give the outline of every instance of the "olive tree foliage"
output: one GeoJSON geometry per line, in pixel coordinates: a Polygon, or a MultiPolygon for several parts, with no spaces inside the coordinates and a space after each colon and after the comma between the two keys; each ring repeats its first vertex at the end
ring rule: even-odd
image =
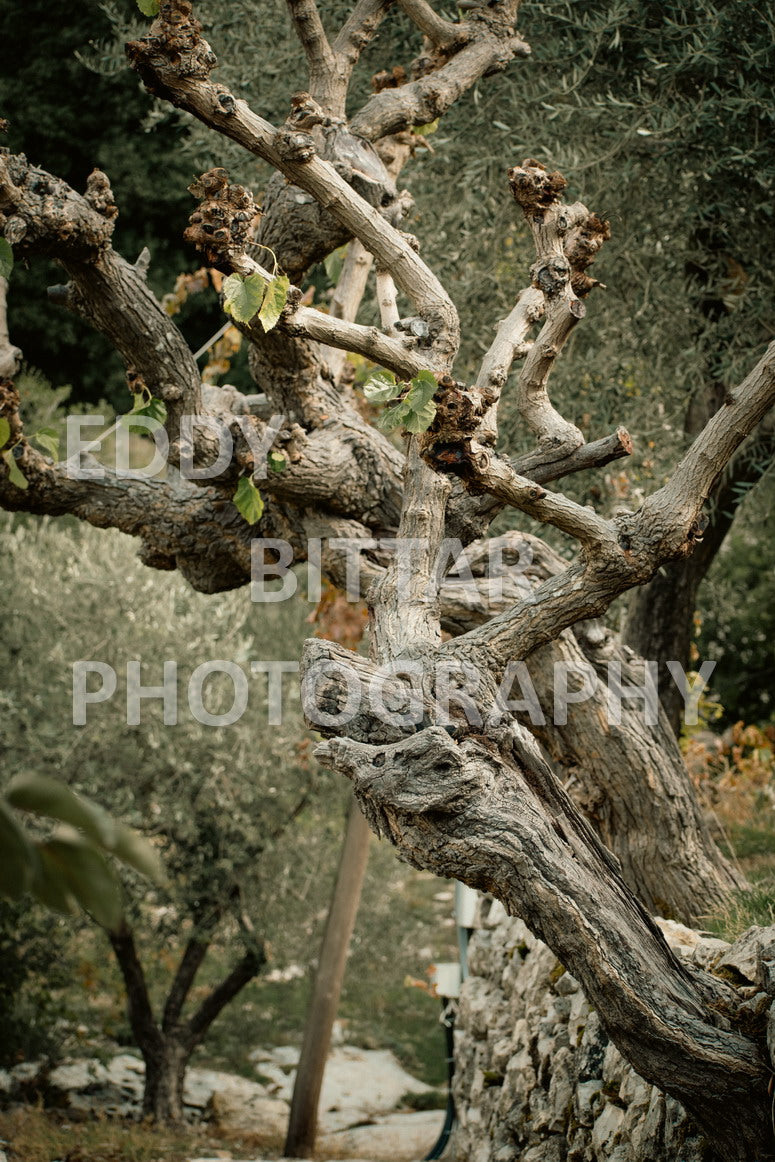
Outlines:
{"type": "MultiPolygon", "coordinates": [[[[123,891],[116,908],[86,906],[107,931],[125,981],[131,1031],[146,1061],[146,1111],[162,1119],[179,1117],[183,1070],[215,1018],[270,957],[275,967],[305,956],[312,917],[325,901],[325,867],[336,846],[335,810],[320,814],[320,795],[328,780],[312,760],[291,678],[286,678],[284,725],[268,728],[266,676],[250,676],[250,662],[283,654],[279,641],[303,641],[305,607],[284,603],[266,620],[238,593],[208,601],[174,573],[155,578],[137,559],[127,538],[74,523],[72,527],[5,515],[2,530],[2,577],[6,603],[2,672],[14,678],[1,692],[3,719],[2,762],[6,773],[33,769],[39,779],[57,780],[101,803],[145,837],[163,863],[167,880],[154,888],[138,875],[122,874],[123,891]],[[251,691],[244,714],[230,726],[216,727],[197,720],[188,699],[189,682],[198,665],[219,658],[243,671],[251,691]],[[139,660],[142,685],[161,685],[165,661],[177,664],[177,724],[165,723],[162,704],[144,700],[138,725],[128,725],[127,660],[139,660]],[[74,662],[93,660],[113,668],[118,682],[112,699],[87,706],[84,725],[74,724],[74,662]],[[195,1000],[191,990],[214,943],[227,970],[195,1000]],[[156,961],[162,948],[176,964],[163,983],[156,961]]],[[[210,715],[227,714],[235,694],[231,680],[215,672],[202,687],[202,705],[210,715]]],[[[85,683],[89,691],[101,688],[101,678],[92,671],[85,683]]],[[[96,882],[91,895],[101,904],[96,882]]]]}
{"type": "MultiPolygon", "coordinates": [[[[598,281],[589,268],[611,233],[607,218],[566,197],[567,180],[531,158],[503,157],[503,195],[532,238],[534,264],[501,323],[493,316],[478,366],[456,366],[461,332],[453,277],[442,283],[405,227],[412,201],[396,180],[422,129],[507,67],[515,85],[531,48],[517,26],[517,0],[444,14],[422,0],[361,0],[324,26],[314,0],[290,0],[288,8],[306,63],[305,87],[272,122],[227,82],[188,0],[165,0],[149,29],[126,46],[130,63],[156,97],[190,113],[211,130],[215,161],[222,137],[273,168],[260,202],[216,165],[192,185],[197,201],[186,235],[227,278],[225,301],[250,344],[251,368],[265,401],[202,386],[190,350],[148,290],[143,269],[116,255],[109,242],[116,212],[107,176],[95,170],[82,196],[19,156],[3,155],[2,227],[18,258],[53,253],[69,279],[54,300],[93,321],[121,351],[136,390],[164,403],[171,467],[164,480],[127,475],[82,479],[38,452],[25,436],[12,383],[4,385],[0,411],[9,429],[0,501],[6,508],[77,517],[138,536],[144,563],[181,573],[195,588],[214,594],[249,580],[253,537],[281,537],[301,559],[320,542],[325,572],[340,584],[347,574],[341,538],[364,540],[362,579],[371,610],[369,659],[317,639],[306,644],[302,663],[308,719],[328,736],[316,753],[349,780],[368,821],[411,862],[495,895],[527,922],[580,981],[613,1040],[642,1076],[682,1101],[724,1159],[773,1156],[763,1022],[730,983],[678,962],[649,915],[655,909],[693,917],[719,904],[737,879],[712,846],[666,718],[650,727],[630,703],[606,722],[606,662],[619,663],[625,682],[637,681],[641,666],[595,621],[617,597],[693,551],[706,524],[702,508],[722,472],[771,407],[775,396],[774,349],[762,353],[760,334],[748,337],[751,367],[643,504],[611,514],[546,485],[627,457],[633,444],[618,414],[614,431],[585,431],[553,405],[547,383],[565,343],[593,308],[598,281]],[[568,723],[534,727],[544,750],[497,690],[526,658],[536,686],[546,693],[554,662],[585,664],[591,695],[568,723]],[[384,60],[371,96],[347,98],[362,53],[397,8],[417,27],[417,57],[401,68],[384,60]],[[496,544],[506,563],[532,555],[530,568],[504,578],[488,574],[490,523],[507,508],[552,528],[574,548],[563,558],[530,533],[505,534],[496,544]],[[404,435],[395,441],[369,420],[346,367],[348,351],[384,369],[367,387],[371,403],[392,400],[391,415],[378,418],[404,435]],[[316,309],[302,287],[307,270],[350,242],[329,310],[316,309]],[[211,462],[218,429],[232,433],[232,461],[203,484],[174,471],[189,453],[199,466],[211,462]],[[460,542],[474,579],[475,599],[436,564],[445,537],[460,542]],[[525,442],[510,455],[497,441],[501,398],[511,399],[525,442]],[[357,321],[364,283],[373,264],[380,324],[357,321]],[[355,678],[371,694],[352,707],[347,682],[355,678]],[[453,671],[468,686],[455,700],[447,697],[453,671]],[[272,440],[268,473],[259,438],[272,440]],[[576,803],[562,786],[571,774],[576,803]],[[209,419],[188,430],[186,416],[209,419]],[[392,707],[386,717],[374,690],[392,707]],[[266,411],[285,417],[273,428],[266,411]]],[[[239,62],[260,77],[261,55],[239,62]]],[[[234,17],[265,12],[234,5],[234,17]]],[[[453,201],[455,181],[440,188],[453,201]]]]}

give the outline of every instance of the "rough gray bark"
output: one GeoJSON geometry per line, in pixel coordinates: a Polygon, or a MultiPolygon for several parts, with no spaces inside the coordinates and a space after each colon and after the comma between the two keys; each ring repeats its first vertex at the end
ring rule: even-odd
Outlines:
{"type": "MultiPolygon", "coordinates": [[[[517,716],[538,740],[571,795],[608,848],[618,857],[623,877],[651,913],[697,922],[722,906],[730,891],[744,885],[739,873],[719,857],[711,839],[666,714],[661,710],[654,726],[646,723],[643,703],[635,699],[621,699],[619,721],[611,721],[608,687],[608,665],[618,666],[623,687],[643,687],[644,663],[597,622],[581,623],[531,654],[529,672],[545,722],[534,722],[535,710],[517,716]],[[590,697],[569,707],[564,724],[552,715],[555,671],[561,665],[588,676],[592,683],[590,697]]],[[[516,560],[528,552],[532,563],[523,584],[534,585],[562,571],[565,563],[534,537],[513,534],[505,540],[516,560]]],[[[457,612],[458,628],[475,620],[470,610],[457,612]]],[[[493,603],[482,603],[481,620],[494,611],[493,603]]],[[[525,697],[516,680],[513,697],[525,697]]],[[[476,546],[472,546],[468,556],[476,558],[476,546]]]]}

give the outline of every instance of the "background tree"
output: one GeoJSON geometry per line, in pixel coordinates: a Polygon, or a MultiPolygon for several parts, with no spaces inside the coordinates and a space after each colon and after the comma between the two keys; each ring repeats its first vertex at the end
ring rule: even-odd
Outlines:
{"type": "MultiPolygon", "coordinates": [[[[608,223],[579,203],[563,203],[564,179],[529,160],[509,172],[537,248],[532,282],[486,351],[474,387],[449,375],[459,346],[458,315],[448,294],[398,226],[408,205],[392,181],[413,141],[410,129],[430,124],[466,90],[528,50],[515,28],[516,5],[503,0],[458,23],[439,15],[422,0],[401,0],[400,6],[430,41],[404,75],[387,69],[376,94],[345,118],[348,77],[390,5],[362,0],[329,39],[314,4],[300,0],[289,5],[309,65],[308,86],[278,130],[226,87],[209,79],[215,59],[185,1],[165,2],[149,35],[129,44],[131,62],[151,89],[270,164],[288,180],[268,182],[257,237],[293,279],[353,235],[376,262],[381,329],[353,323],[368,259],[343,266],[332,313],[317,312],[292,291],[279,319],[237,309],[251,345],[252,372],[273,406],[293,422],[274,442],[285,469],[261,483],[269,498],[255,533],[284,535],[303,556],[309,536],[364,535],[390,530],[422,542],[408,588],[400,582],[405,561],[370,556],[373,660],[356,662],[328,643],[307,646],[304,673],[325,683],[328,707],[345,696],[330,661],[347,664],[369,682],[380,664],[398,668],[389,696],[400,706],[410,695],[400,667],[423,663],[422,721],[385,723],[364,707],[319,753],[350,779],[369,819],[411,860],[496,894],[549,944],[582,984],[617,1045],[642,1075],[683,1101],[723,1158],[771,1155],[764,1035],[729,985],[678,963],[632,890],[650,903],[660,895],[687,912],[722,896],[735,879],[713,850],[664,723],[653,737],[660,761],[651,773],[649,800],[624,770],[605,766],[611,752],[603,736],[591,777],[608,803],[624,805],[612,843],[625,858],[617,864],[581,816],[515,717],[490,711],[502,673],[550,642],[565,650],[600,647],[600,636],[565,631],[600,614],[624,591],[649,580],[664,563],[687,554],[702,532],[701,509],[722,471],[773,402],[772,352],[734,389],[680,461],[670,479],[637,509],[609,517],[542,485],[629,453],[629,439],[622,429],[591,443],[552,407],[545,389],[556,355],[585,311],[585,296],[596,284],[586,271],[608,234],[608,223]],[[533,593],[518,586],[495,617],[479,548],[469,549],[482,577],[481,607],[466,615],[454,591],[437,593],[435,555],[444,534],[473,543],[503,506],[515,508],[578,542],[573,562],[544,553],[533,593]],[[336,358],[314,343],[368,357],[397,376],[398,422],[412,433],[405,455],[363,420],[336,358]],[[438,664],[478,666],[477,721],[439,722],[438,664]],[[513,388],[517,410],[536,447],[510,460],[494,451],[499,399],[515,356],[526,360],[513,388]],[[682,841],[639,861],[634,840],[673,828],[682,841]],[[443,644],[440,624],[447,619],[463,633],[443,644]]],[[[105,175],[93,174],[83,197],[8,157],[2,204],[6,236],[23,256],[51,247],[72,283],[59,297],[109,334],[150,394],[164,401],[174,461],[181,451],[181,415],[209,411],[237,435],[236,398],[203,393],[190,354],[147,290],[142,274],[109,248],[114,208],[105,175]]],[[[248,579],[250,530],[226,503],[243,471],[262,477],[253,449],[238,442],[234,461],[213,484],[180,489],[177,481],[76,481],[37,454],[23,437],[15,394],[8,387],[3,408],[13,464],[28,486],[0,481],[0,499],[9,507],[76,515],[142,536],[145,562],[179,569],[194,585],[211,592],[248,579]]],[[[216,168],[195,186],[201,201],[188,234],[216,264],[253,288],[270,279],[249,249],[252,197],[216,168]]],[[[325,568],[339,578],[345,565],[332,545],[325,568]]],[[[614,736],[625,749],[636,728],[630,721],[614,736]]],[[[596,810],[591,817],[604,834],[613,815],[596,810]]],[[[200,463],[212,450],[204,436],[193,449],[200,463]]],[[[308,717],[320,726],[319,709],[309,700],[308,717]]],[[[265,432],[260,414],[246,428],[265,432]]]]}
{"type": "MultiPolygon", "coordinates": [[[[15,661],[16,681],[4,707],[3,766],[9,773],[26,767],[60,779],[100,800],[152,841],[168,871],[170,883],[151,892],[141,878],[123,876],[125,897],[119,924],[100,914],[125,982],[130,1030],[146,1064],[144,1109],[162,1121],[180,1118],[185,1066],[217,1017],[267,961],[266,941],[274,942],[274,968],[298,957],[306,946],[306,916],[325,900],[326,878],[319,873],[336,841],[336,812],[304,825],[299,813],[319,800],[327,781],[306,754],[300,712],[288,695],[284,725],[268,731],[266,678],[251,677],[251,695],[244,716],[231,727],[218,729],[194,720],[185,696],[191,674],[203,658],[224,658],[248,672],[251,658],[269,659],[278,651],[278,640],[304,638],[304,607],[283,605],[269,626],[237,595],[226,595],[216,608],[170,573],[159,587],[122,538],[82,527],[33,526],[17,523],[4,534],[3,584],[9,600],[7,629],[2,645],[4,671],[15,661]],[[178,663],[179,725],[165,726],[161,704],[143,703],[139,726],[127,726],[126,657],[139,658],[143,685],[161,683],[164,659],[178,663]],[[73,727],[72,661],[96,657],[117,669],[118,687],[114,700],[88,708],[86,725],[73,727]],[[196,980],[214,943],[225,970],[203,991],[196,980]],[[159,958],[175,963],[171,971],[159,972],[159,958]],[[48,675],[42,688],[37,671],[41,664],[48,675]],[[303,901],[301,887],[317,871],[303,901]]],[[[216,674],[206,682],[201,698],[209,714],[227,713],[233,700],[231,682],[216,674]]]]}

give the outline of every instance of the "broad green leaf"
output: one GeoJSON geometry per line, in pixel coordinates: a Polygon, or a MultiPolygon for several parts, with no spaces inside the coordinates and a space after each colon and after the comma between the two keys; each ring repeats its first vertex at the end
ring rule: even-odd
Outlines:
{"type": "Polygon", "coordinates": [[[148,435],[148,427],[132,423],[132,416],[145,416],[155,421],[162,427],[166,421],[167,411],[164,401],[156,397],[144,395],[143,393],[135,393],[133,397],[133,409],[121,418],[122,423],[133,434],[148,435]]]}
{"type": "Polygon", "coordinates": [[[10,437],[10,426],[8,422],[4,417],[0,417],[0,448],[4,447],[10,437]]]}
{"type": "Polygon", "coordinates": [[[78,911],[77,901],[68,888],[63,878],[59,864],[48,851],[46,844],[38,844],[36,848],[38,860],[30,890],[39,901],[51,909],[66,915],[76,915],[78,911]]]}
{"type": "Polygon", "coordinates": [[[0,237],[0,277],[8,279],[11,273],[14,264],[13,253],[11,246],[5,238],[0,237]]]}
{"type": "Polygon", "coordinates": [[[114,855],[120,860],[155,883],[164,883],[167,878],[164,867],[155,849],[144,839],[128,827],[118,824],[116,839],[111,849],[114,855]]]}
{"type": "Polygon", "coordinates": [[[43,428],[33,434],[31,438],[37,442],[50,456],[54,461],[58,461],[59,457],[59,436],[56,430],[52,428],[43,428]]]}
{"type": "Polygon", "coordinates": [[[417,135],[424,136],[430,135],[436,132],[439,126],[439,117],[430,122],[425,124],[413,127],[412,132],[417,135]]]}
{"type": "Polygon", "coordinates": [[[41,846],[58,868],[67,888],[98,923],[110,930],[116,930],[123,914],[120,885],[115,873],[101,852],[90,843],[75,834],[53,838],[41,846]]]}
{"type": "Polygon", "coordinates": [[[268,460],[268,465],[271,471],[278,474],[284,471],[287,467],[288,462],[286,456],[282,453],[273,451],[269,453],[268,460]]]}
{"type": "Polygon", "coordinates": [[[391,431],[402,426],[404,422],[411,413],[410,409],[404,400],[393,407],[387,409],[381,414],[377,420],[377,427],[386,431],[391,431]]]}
{"type": "Polygon", "coordinates": [[[339,279],[347,250],[346,244],[331,252],[324,260],[324,267],[326,274],[331,282],[335,285],[339,279]]]}
{"type": "Polygon", "coordinates": [[[114,820],[101,806],[74,792],[65,784],[55,779],[30,773],[22,773],[11,780],[6,792],[7,802],[18,809],[51,818],[79,829],[92,841],[113,854],[119,859],[156,882],[165,880],[165,872],[156,851],[145,840],[123,824],[114,820]]]}
{"type": "Polygon", "coordinates": [[[13,807],[60,821],[81,830],[92,840],[109,850],[114,850],[118,834],[117,824],[103,808],[76,794],[63,781],[25,771],[12,779],[5,792],[6,799],[13,807]]]}
{"type": "Polygon", "coordinates": [[[269,283],[264,300],[259,313],[259,320],[266,331],[273,329],[280,317],[285,306],[290,285],[289,279],[284,276],[277,276],[269,283]]]}
{"type": "Polygon", "coordinates": [[[137,6],[143,15],[150,17],[156,16],[159,12],[160,8],[160,0],[137,0],[137,6]]]}
{"type": "Polygon", "coordinates": [[[8,467],[8,474],[10,482],[16,487],[22,490],[28,489],[28,482],[18,465],[14,456],[12,448],[2,452],[2,456],[8,467]]]}
{"type": "Polygon", "coordinates": [[[261,518],[264,506],[262,498],[251,477],[242,475],[239,480],[233,499],[233,503],[246,521],[251,525],[256,523],[261,518]]]}
{"type": "Polygon", "coordinates": [[[224,297],[224,308],[236,321],[246,323],[250,321],[260,309],[266,290],[266,284],[260,273],[256,272],[245,278],[238,274],[233,274],[224,280],[222,289],[224,297]]]}
{"type": "Polygon", "coordinates": [[[385,403],[399,395],[405,386],[400,382],[392,372],[385,370],[378,370],[371,375],[364,385],[363,390],[366,400],[372,404],[380,404],[385,403]]]}
{"type": "Polygon", "coordinates": [[[418,411],[428,403],[433,397],[438,388],[438,384],[434,375],[429,371],[421,371],[411,380],[410,389],[405,400],[413,411],[418,411]]]}
{"type": "Polygon", "coordinates": [[[436,414],[436,406],[432,401],[428,401],[419,408],[412,410],[403,425],[405,430],[413,434],[419,434],[427,430],[430,426],[436,414]]]}
{"type": "Polygon", "coordinates": [[[16,900],[20,898],[29,887],[32,881],[35,865],[34,849],[11,812],[4,803],[0,800],[0,895],[16,900]]]}

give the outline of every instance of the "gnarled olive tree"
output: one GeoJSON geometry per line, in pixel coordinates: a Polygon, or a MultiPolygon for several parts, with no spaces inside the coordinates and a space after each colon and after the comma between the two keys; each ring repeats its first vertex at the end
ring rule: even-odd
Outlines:
{"type": "Polygon", "coordinates": [[[565,179],[531,159],[508,170],[511,190],[537,248],[529,284],[497,331],[474,384],[453,378],[460,329],[454,303],[401,225],[412,203],[395,181],[416,140],[411,129],[435,121],[474,84],[531,52],[516,30],[518,0],[465,5],[459,22],[442,17],[426,0],[359,0],[334,36],[326,30],[314,0],[287,0],[309,68],[308,92],[293,94],[286,123],[274,126],[211,76],[216,61],[187,0],[164,0],[148,34],[127,45],[129,60],[149,89],[274,167],[259,219],[251,194],[214,169],[194,185],[200,202],[187,232],[213,267],[244,280],[261,277],[269,250],[292,281],[278,324],[266,328],[255,314],[239,324],[250,344],[252,373],[265,399],[202,386],[193,355],[146,285],[143,261],[131,265],[110,247],[115,208],[107,177],[96,170],[82,196],[19,156],[0,156],[0,221],[17,257],[54,256],[68,280],[49,295],[105,333],[123,355],[133,384],[165,403],[171,468],[165,480],[99,470],[87,478],[37,452],[25,437],[12,382],[4,381],[0,405],[11,455],[0,468],[0,501],[7,509],[75,517],[136,535],[148,566],[181,571],[194,587],[213,593],[249,582],[253,538],[280,538],[304,561],[310,543],[321,543],[323,570],[339,584],[348,576],[343,538],[362,541],[362,579],[371,611],[369,660],[315,639],[303,658],[308,717],[328,737],[317,753],[349,778],[366,818],[411,862],[493,894],[524,919],[580,981],[614,1042],[643,1076],[684,1103],[723,1159],[775,1157],[764,1029],[732,985],[676,960],[649,914],[658,909],[692,919],[719,904],[737,879],[711,844],[666,719],[650,727],[628,703],[607,721],[603,675],[608,661],[635,682],[640,663],[592,622],[619,596],[691,552],[704,530],[703,503],[727,464],[775,401],[775,348],[771,347],[700,431],[667,482],[634,511],[607,517],[545,486],[573,472],[595,469],[632,450],[625,428],[590,441],[551,405],[549,375],[597,283],[587,271],[608,234],[608,224],[580,203],[564,203],[565,179]],[[497,692],[526,658],[539,693],[550,686],[554,661],[584,666],[592,696],[575,707],[572,724],[527,728],[497,692]],[[409,430],[401,448],[365,418],[347,373],[345,352],[365,356],[404,382],[424,383],[422,418],[401,396],[398,417],[409,430]],[[385,67],[363,107],[347,108],[348,85],[361,54],[393,7],[402,9],[423,36],[422,52],[408,69],[385,67]],[[566,533],[577,549],[571,562],[514,532],[498,544],[505,562],[532,546],[533,566],[517,576],[488,576],[487,529],[505,507],[566,533]],[[298,287],[311,265],[350,241],[330,312],[308,305],[298,287]],[[535,450],[514,460],[497,448],[499,400],[511,392],[535,450]],[[227,428],[234,454],[216,476],[197,482],[174,471],[185,456],[207,465],[227,428]],[[258,524],[248,525],[230,499],[244,473],[259,482],[266,503],[258,524]],[[464,546],[476,593],[445,575],[437,563],[445,538],[464,546]],[[373,264],[382,325],[364,325],[355,318],[373,264]],[[280,451],[285,470],[267,473],[256,449],[280,451]],[[579,793],[575,803],[562,785],[566,776],[579,793]],[[369,696],[352,702],[354,679],[369,696]]]}

